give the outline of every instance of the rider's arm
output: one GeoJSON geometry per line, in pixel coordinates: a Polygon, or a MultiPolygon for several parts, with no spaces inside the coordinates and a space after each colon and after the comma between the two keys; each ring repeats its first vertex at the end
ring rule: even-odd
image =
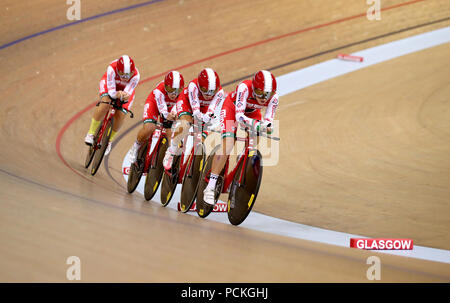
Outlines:
{"type": "Polygon", "coordinates": [[[274,126],[273,122],[275,115],[276,110],[278,106],[278,100],[279,96],[276,92],[269,102],[268,107],[267,105],[266,112],[264,118],[264,120],[260,123],[258,127],[266,130],[268,134],[272,134],[274,130],[274,126]]]}
{"type": "Polygon", "coordinates": [[[138,71],[130,80],[126,87],[125,86],[124,92],[131,96],[131,95],[137,86],[140,80],[140,75],[138,71]]]}
{"type": "Polygon", "coordinates": [[[270,123],[273,124],[273,122],[277,107],[278,107],[278,99],[279,97],[277,93],[276,92],[269,102],[268,106],[267,107],[264,119],[264,122],[266,125],[270,123]]]}
{"type": "Polygon", "coordinates": [[[167,120],[171,121],[175,121],[177,116],[177,107],[175,106],[174,105],[168,115],[167,120]]]}
{"type": "Polygon", "coordinates": [[[236,121],[243,123],[252,124],[254,121],[254,119],[249,118],[245,115],[246,103],[249,96],[249,92],[247,86],[243,83],[241,83],[238,87],[236,94],[236,100],[235,104],[236,108],[236,121]]]}
{"type": "Polygon", "coordinates": [[[195,83],[191,82],[188,87],[188,92],[189,102],[191,106],[194,116],[196,116],[199,112],[200,114],[200,102],[198,96],[198,89],[195,83]]]}
{"type": "Polygon", "coordinates": [[[107,71],[107,87],[109,96],[113,99],[116,99],[118,96],[116,89],[115,78],[116,74],[114,70],[111,66],[108,66],[107,71]]]}
{"type": "Polygon", "coordinates": [[[163,115],[164,118],[167,119],[169,112],[168,114],[167,103],[166,105],[164,94],[157,89],[156,88],[153,92],[154,94],[158,109],[161,115],[163,115]]]}
{"type": "Polygon", "coordinates": [[[212,115],[214,112],[217,106],[223,102],[225,100],[226,96],[226,95],[223,89],[220,89],[215,95],[208,108],[207,113],[208,115],[212,115]]]}

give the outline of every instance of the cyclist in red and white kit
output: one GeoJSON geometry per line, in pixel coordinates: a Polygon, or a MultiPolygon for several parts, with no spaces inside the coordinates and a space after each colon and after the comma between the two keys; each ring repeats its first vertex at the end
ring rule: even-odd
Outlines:
{"type": "Polygon", "coordinates": [[[157,121],[161,121],[163,123],[168,138],[171,138],[171,129],[173,121],[175,121],[177,115],[176,104],[179,97],[184,88],[184,79],[181,73],[177,71],[170,71],[165,77],[148,96],[144,106],[143,119],[143,126],[137,134],[137,138],[130,151],[129,156],[130,163],[135,163],[139,149],[142,145],[146,143],[155,130],[157,121]]]}
{"type": "MultiPolygon", "coordinates": [[[[191,81],[180,97],[177,103],[177,116],[178,114],[177,126],[172,134],[171,146],[167,149],[163,162],[164,168],[170,171],[172,164],[174,155],[179,154],[180,150],[179,146],[182,141],[188,134],[190,126],[193,122],[193,116],[207,124],[213,115],[217,106],[225,100],[226,94],[220,84],[220,80],[217,72],[210,68],[204,68],[199,74],[197,78],[191,81]]],[[[207,132],[203,132],[203,139],[207,137],[207,132]]]]}
{"type": "MultiPolygon", "coordinates": [[[[122,104],[120,111],[116,111],[114,118],[114,122],[109,143],[105,152],[105,156],[110,153],[112,142],[123,123],[124,118],[133,103],[135,95],[135,89],[139,83],[140,77],[139,71],[135,66],[134,61],[127,55],[123,55],[118,59],[110,63],[106,72],[101,79],[99,89],[100,101],[105,102],[109,102],[113,100],[122,104]]],[[[85,138],[85,143],[88,145],[92,145],[94,140],[95,134],[101,122],[109,109],[109,105],[101,102],[100,105],[96,108],[92,118],[89,130],[85,138]]]]}
{"type": "Polygon", "coordinates": [[[277,87],[277,83],[273,74],[265,70],[261,70],[254,74],[253,80],[246,80],[241,82],[233,93],[229,94],[224,103],[221,110],[220,119],[222,130],[222,152],[215,155],[213,159],[211,173],[209,182],[204,191],[204,201],[209,204],[214,205],[214,192],[217,179],[224,166],[229,155],[234,147],[238,123],[244,123],[252,125],[259,131],[266,130],[269,134],[273,131],[272,127],[273,121],[278,104],[279,97],[276,91],[277,87]],[[267,109],[262,119],[261,109],[267,109]]]}

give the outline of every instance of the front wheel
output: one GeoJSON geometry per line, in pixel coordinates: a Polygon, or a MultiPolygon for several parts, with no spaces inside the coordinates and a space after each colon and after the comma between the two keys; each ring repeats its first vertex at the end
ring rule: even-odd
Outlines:
{"type": "Polygon", "coordinates": [[[234,225],[239,225],[245,220],[252,209],[258,194],[263,172],[262,157],[258,150],[249,151],[249,154],[244,172],[245,175],[242,180],[242,183],[239,183],[243,161],[239,165],[230,188],[230,191],[228,201],[228,218],[230,223],[234,225]]]}
{"type": "MultiPolygon", "coordinates": [[[[88,147],[88,152],[85,159],[85,168],[88,168],[92,161],[96,150],[95,151],[94,145],[95,143],[88,147]]],[[[94,139],[94,143],[96,140],[97,135],[94,139]]]]}
{"type": "Polygon", "coordinates": [[[147,153],[149,145],[147,144],[139,149],[136,161],[135,162],[130,164],[130,168],[129,173],[127,184],[127,189],[129,193],[133,193],[137,187],[144,172],[145,160],[147,153]]]}
{"type": "MultiPolygon", "coordinates": [[[[202,218],[206,218],[213,210],[215,206],[204,202],[204,196],[203,192],[208,184],[211,171],[212,163],[213,159],[217,152],[221,147],[221,145],[217,145],[212,151],[208,157],[205,164],[200,178],[197,192],[197,196],[196,209],[198,216],[202,218]]],[[[223,189],[224,181],[225,170],[226,164],[224,168],[221,172],[219,176],[216,184],[215,193],[215,203],[217,202],[223,189]]]]}
{"type": "MultiPolygon", "coordinates": [[[[105,153],[107,147],[109,143],[109,139],[111,135],[114,118],[111,118],[107,123],[107,124],[102,135],[101,141],[97,142],[98,138],[97,135],[94,141],[94,144],[99,144],[100,146],[95,152],[91,169],[91,175],[95,175],[99,168],[105,153]]],[[[101,124],[99,129],[103,129],[101,124]]]]}
{"type": "Polygon", "coordinates": [[[86,154],[85,163],[85,168],[88,168],[92,161],[94,157],[96,150],[96,148],[95,148],[99,135],[100,132],[102,128],[103,122],[102,122],[100,126],[98,128],[96,132],[94,137],[93,144],[89,146],[87,156],[86,154]]]}
{"type": "Polygon", "coordinates": [[[187,166],[183,178],[182,184],[181,197],[180,201],[181,211],[184,213],[188,212],[195,200],[196,199],[199,182],[204,162],[205,162],[205,148],[203,143],[199,143],[196,147],[193,153],[191,153],[187,161],[187,166]],[[191,163],[191,167],[189,169],[189,163],[191,163]]]}
{"type": "Polygon", "coordinates": [[[172,198],[178,183],[178,179],[180,167],[180,163],[181,155],[175,155],[173,159],[172,169],[171,170],[169,175],[166,171],[163,175],[163,179],[161,187],[160,199],[163,206],[165,207],[168,205],[172,198]]]}
{"type": "Polygon", "coordinates": [[[151,200],[155,194],[161,182],[162,177],[164,172],[163,161],[166,151],[168,147],[168,141],[166,137],[163,137],[161,140],[157,151],[155,151],[156,155],[154,155],[156,162],[154,168],[150,162],[149,170],[146,179],[144,190],[144,196],[147,201],[151,200]]]}

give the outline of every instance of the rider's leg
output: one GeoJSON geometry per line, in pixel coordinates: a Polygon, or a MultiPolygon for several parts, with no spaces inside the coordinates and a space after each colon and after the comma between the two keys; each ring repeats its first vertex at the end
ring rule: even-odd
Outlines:
{"type": "Polygon", "coordinates": [[[208,184],[203,193],[204,202],[212,205],[214,204],[215,188],[217,179],[220,173],[224,167],[226,163],[227,159],[231,152],[234,146],[236,135],[236,129],[235,106],[230,96],[228,96],[223,105],[220,116],[220,121],[222,129],[222,148],[219,150],[217,152],[213,159],[211,170],[210,178],[208,184]]]}
{"type": "Polygon", "coordinates": [[[140,145],[141,145],[148,141],[148,140],[153,133],[156,128],[156,124],[154,123],[144,123],[143,126],[138,133],[137,136],[136,142],[140,145]]]}
{"type": "Polygon", "coordinates": [[[132,164],[136,161],[138,152],[141,146],[146,143],[153,134],[156,128],[156,123],[154,122],[144,122],[143,126],[139,131],[137,135],[136,141],[134,143],[130,152],[130,157],[129,159],[132,164]]]}
{"type": "MultiPolygon", "coordinates": [[[[88,145],[92,145],[94,142],[94,137],[97,130],[103,118],[109,109],[109,105],[104,103],[100,103],[98,107],[96,107],[93,115],[91,119],[91,123],[87,135],[86,133],[85,142],[88,145]]],[[[112,101],[108,94],[107,81],[107,77],[106,72],[100,81],[99,90],[100,102],[107,102],[112,101]]]]}
{"type": "MultiPolygon", "coordinates": [[[[98,128],[101,122],[108,111],[109,109],[109,105],[104,103],[100,103],[98,107],[96,107],[93,115],[91,121],[90,127],[85,139],[86,144],[91,145],[93,144],[93,139],[98,128]]],[[[110,102],[110,98],[107,94],[102,96],[100,101],[105,102],[110,102]]]]}
{"type": "Polygon", "coordinates": [[[176,154],[179,150],[179,145],[185,138],[189,132],[190,127],[193,122],[193,120],[192,116],[188,115],[184,115],[180,117],[179,118],[176,123],[176,127],[171,136],[171,140],[170,151],[172,154],[176,154]]]}
{"type": "Polygon", "coordinates": [[[179,146],[182,141],[188,135],[190,126],[193,121],[192,116],[186,114],[179,117],[178,121],[177,119],[175,130],[172,133],[169,147],[166,152],[163,162],[164,168],[168,170],[172,167],[173,157],[179,154],[180,150],[179,146]]]}
{"type": "Polygon", "coordinates": [[[222,139],[222,147],[215,155],[212,162],[210,179],[207,187],[211,189],[215,189],[217,179],[223,169],[230,154],[233,149],[235,142],[235,138],[232,136],[227,136],[222,139]]]}
{"type": "Polygon", "coordinates": [[[126,113],[123,112],[119,110],[118,112],[117,110],[114,116],[114,119],[112,128],[111,133],[109,140],[108,145],[105,151],[105,156],[109,155],[110,151],[111,151],[112,143],[114,140],[117,134],[123,123],[126,113]]]}
{"type": "Polygon", "coordinates": [[[110,138],[110,142],[112,142],[114,140],[117,133],[120,129],[123,124],[126,114],[124,112],[120,111],[116,111],[115,115],[114,116],[114,121],[110,138]]]}

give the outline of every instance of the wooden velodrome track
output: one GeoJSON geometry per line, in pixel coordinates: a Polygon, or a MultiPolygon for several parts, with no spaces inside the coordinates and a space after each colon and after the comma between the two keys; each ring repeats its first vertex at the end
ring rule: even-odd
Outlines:
{"type": "MultiPolygon", "coordinates": [[[[145,98],[166,71],[177,67],[189,81],[205,66],[216,68],[227,91],[233,90],[238,81],[260,69],[270,69],[277,76],[336,57],[336,48],[348,45],[339,51],[349,53],[450,25],[450,5],[448,0],[418,1],[382,0],[382,21],[368,21],[365,16],[368,7],[364,1],[311,0],[253,1],[176,1],[166,0],[104,16],[48,32],[0,49],[2,110],[0,114],[0,282],[66,281],[66,258],[77,255],[82,261],[82,281],[203,282],[366,282],[367,256],[378,255],[382,263],[382,282],[450,282],[450,265],[327,245],[264,233],[189,216],[145,201],[139,194],[127,195],[121,172],[122,160],[135,138],[137,129],[133,129],[117,143],[107,160],[109,176],[104,165],[93,178],[83,167],[86,148],[83,141],[98,92],[98,83],[108,63],[124,53],[134,58],[142,76],[133,108],[137,119],[126,119],[122,132],[133,126],[141,116],[145,98]]],[[[372,237],[411,237],[416,245],[450,250],[450,127],[449,95],[450,45],[446,44],[389,61],[301,90],[281,98],[277,116],[280,121],[280,161],[278,166],[265,168],[263,183],[254,210],[272,216],[318,227],[372,237]]],[[[66,19],[67,3],[59,0],[20,1],[2,0],[0,11],[0,45],[71,22],[66,19]]],[[[105,1],[82,0],[82,19],[143,2],[119,0],[105,1]]]]}

